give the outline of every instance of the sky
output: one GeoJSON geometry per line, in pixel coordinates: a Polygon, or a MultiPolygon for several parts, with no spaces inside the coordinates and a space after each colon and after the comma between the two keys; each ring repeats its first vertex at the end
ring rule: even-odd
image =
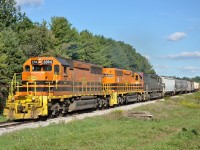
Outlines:
{"type": "Polygon", "coordinates": [[[34,22],[41,22],[45,20],[50,23],[52,17],[56,16],[59,17],[65,17],[79,32],[86,29],[96,35],[102,35],[107,38],[111,38],[117,41],[122,41],[134,47],[136,51],[146,57],[158,75],[185,77],[190,77],[200,76],[200,8],[199,10],[200,0],[56,0],[16,0],[22,11],[34,22]]]}

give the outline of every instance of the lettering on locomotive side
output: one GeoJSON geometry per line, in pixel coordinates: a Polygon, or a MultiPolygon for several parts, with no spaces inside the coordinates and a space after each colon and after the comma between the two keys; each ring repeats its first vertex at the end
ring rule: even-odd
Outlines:
{"type": "Polygon", "coordinates": [[[36,60],[32,60],[31,63],[33,65],[38,64],[38,61],[36,60]]]}
{"type": "MultiPolygon", "coordinates": [[[[50,65],[53,64],[53,60],[44,60],[43,59],[42,64],[46,65],[50,65]]],[[[40,61],[36,60],[32,60],[31,63],[33,65],[35,65],[40,64],[40,61]]]]}

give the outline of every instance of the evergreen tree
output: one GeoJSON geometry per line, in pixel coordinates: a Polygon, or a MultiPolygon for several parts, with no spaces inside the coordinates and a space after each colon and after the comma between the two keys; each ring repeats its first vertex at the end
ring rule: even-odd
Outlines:
{"type": "Polygon", "coordinates": [[[24,51],[26,56],[28,57],[41,56],[48,54],[50,50],[54,49],[55,39],[54,34],[53,36],[52,32],[47,29],[46,24],[44,21],[41,25],[36,25],[32,28],[21,33],[21,42],[20,46],[23,51],[24,51]]]}
{"type": "Polygon", "coordinates": [[[25,14],[22,14],[20,8],[21,7],[17,7],[16,4],[15,0],[0,0],[0,29],[3,29],[7,27],[15,28],[15,25],[22,20],[25,16],[25,14]]]}
{"type": "Polygon", "coordinates": [[[76,50],[78,46],[78,42],[79,36],[78,32],[74,27],[73,29],[71,23],[69,23],[67,19],[63,17],[52,17],[51,20],[50,28],[56,39],[55,46],[56,46],[54,50],[52,50],[52,54],[58,57],[63,57],[70,58],[75,57],[76,53],[76,50]]]}

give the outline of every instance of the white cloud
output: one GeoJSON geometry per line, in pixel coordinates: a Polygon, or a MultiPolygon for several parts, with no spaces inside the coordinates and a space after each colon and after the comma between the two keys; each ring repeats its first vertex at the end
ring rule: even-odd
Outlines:
{"type": "Polygon", "coordinates": [[[200,72],[200,67],[188,66],[185,66],[181,67],[177,67],[177,69],[185,72],[193,73],[200,72]]]}
{"type": "Polygon", "coordinates": [[[165,57],[165,58],[174,59],[200,59],[200,51],[195,51],[193,52],[182,52],[178,54],[170,55],[165,57]]]}
{"type": "Polygon", "coordinates": [[[17,4],[17,5],[24,6],[39,6],[43,4],[44,0],[16,0],[17,4]]]}
{"type": "Polygon", "coordinates": [[[184,32],[176,32],[174,33],[169,36],[168,35],[168,40],[173,41],[179,41],[186,37],[188,35],[184,32]]]}

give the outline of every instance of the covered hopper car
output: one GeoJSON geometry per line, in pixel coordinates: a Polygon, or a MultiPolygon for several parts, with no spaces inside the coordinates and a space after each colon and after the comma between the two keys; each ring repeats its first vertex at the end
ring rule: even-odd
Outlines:
{"type": "Polygon", "coordinates": [[[175,79],[171,77],[162,76],[161,79],[162,77],[162,81],[164,85],[164,87],[163,91],[165,95],[175,95],[175,90],[176,92],[175,87],[175,79]]]}

